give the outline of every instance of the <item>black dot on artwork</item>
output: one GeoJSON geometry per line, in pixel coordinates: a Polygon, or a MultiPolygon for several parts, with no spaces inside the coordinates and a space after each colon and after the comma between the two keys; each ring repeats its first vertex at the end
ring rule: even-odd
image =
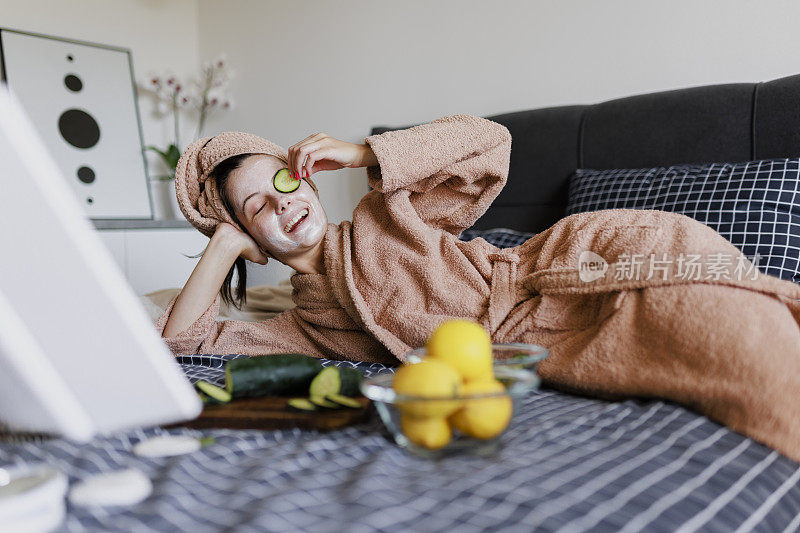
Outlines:
{"type": "Polygon", "coordinates": [[[63,138],[70,144],[78,148],[90,148],[98,143],[100,136],[100,131],[99,126],[93,117],[84,111],[77,109],[68,109],[59,116],[58,124],[59,130],[63,138]]]}
{"type": "Polygon", "coordinates": [[[81,182],[88,184],[92,183],[95,179],[95,172],[91,168],[86,166],[83,166],[78,169],[77,174],[78,177],[81,182]]]}
{"type": "Polygon", "coordinates": [[[81,90],[83,85],[81,79],[71,73],[64,78],[64,83],[67,88],[73,92],[77,92],[81,90]]]}
{"type": "Polygon", "coordinates": [[[73,56],[71,55],[67,55],[66,58],[68,61],[72,62],[73,60],[73,56]]]}
{"type": "Polygon", "coordinates": [[[86,198],[86,202],[89,204],[92,204],[93,203],[93,199],[91,196],[86,198]]]}

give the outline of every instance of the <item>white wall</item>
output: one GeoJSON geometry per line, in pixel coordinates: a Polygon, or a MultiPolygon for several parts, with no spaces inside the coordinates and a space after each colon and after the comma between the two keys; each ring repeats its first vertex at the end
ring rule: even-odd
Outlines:
{"type": "MultiPolygon", "coordinates": [[[[763,80],[798,73],[800,2],[785,0],[513,0],[476,1],[472,0],[334,0],[114,0],[0,0],[0,26],[132,48],[137,79],[151,72],[171,69],[180,75],[194,74],[200,62],[225,52],[237,74],[231,85],[237,108],[208,122],[205,135],[227,130],[241,130],[263,135],[286,148],[318,130],[351,142],[361,142],[374,124],[399,125],[427,121],[451,113],[489,114],[563,104],[591,103],[626,95],[705,84],[763,80]]],[[[348,219],[356,203],[367,190],[364,169],[344,170],[315,176],[330,222],[348,219]]],[[[149,98],[139,98],[146,143],[166,144],[172,137],[172,123],[154,118],[149,98]]],[[[292,271],[285,266],[273,264],[251,269],[251,284],[278,282],[292,271]]],[[[148,155],[152,173],[158,172],[157,160],[148,155]]]]}
{"type": "MultiPolygon", "coordinates": [[[[401,125],[426,121],[451,113],[483,115],[555,105],[596,102],[637,93],[716,83],[764,80],[800,72],[797,54],[800,49],[800,2],[736,0],[492,0],[402,0],[294,1],[274,0],[199,0],[200,56],[225,50],[239,74],[232,88],[239,107],[210,126],[209,130],[241,129],[256,133],[287,147],[319,130],[349,142],[362,142],[373,125],[401,125]]],[[[319,174],[315,179],[332,223],[348,218],[359,198],[367,191],[364,169],[319,174]]]]}

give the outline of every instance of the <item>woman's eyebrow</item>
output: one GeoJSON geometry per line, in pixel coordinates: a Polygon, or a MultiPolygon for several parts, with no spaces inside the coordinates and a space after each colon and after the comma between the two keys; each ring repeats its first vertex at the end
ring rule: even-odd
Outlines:
{"type": "MultiPolygon", "coordinates": [[[[241,209],[244,214],[245,206],[245,205],[249,199],[259,193],[258,192],[257,190],[256,192],[252,193],[245,198],[241,205],[241,209]]],[[[273,175],[272,179],[273,181],[276,174],[281,170],[287,167],[283,167],[279,169],[278,169],[274,175],[273,175]]]]}

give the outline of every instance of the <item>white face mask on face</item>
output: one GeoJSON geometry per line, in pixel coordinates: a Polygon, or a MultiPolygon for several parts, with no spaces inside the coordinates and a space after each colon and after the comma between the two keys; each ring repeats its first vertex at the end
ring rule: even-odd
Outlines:
{"type": "Polygon", "coordinates": [[[305,251],[313,248],[323,239],[327,226],[327,217],[313,189],[306,180],[300,180],[300,187],[289,193],[283,193],[273,187],[273,178],[278,169],[285,168],[285,164],[279,160],[270,156],[253,156],[245,160],[235,176],[231,176],[230,186],[237,188],[241,198],[257,193],[245,203],[244,213],[239,213],[240,220],[262,249],[278,258],[299,255],[305,251]],[[308,213],[287,233],[284,228],[300,213],[308,213]]]}
{"type": "Polygon", "coordinates": [[[298,189],[290,193],[281,193],[276,190],[272,198],[258,201],[262,204],[267,204],[252,218],[251,233],[264,249],[274,254],[285,255],[313,247],[323,238],[327,224],[327,217],[312,188],[305,180],[301,180],[301,184],[298,189]],[[289,234],[285,230],[286,226],[301,213],[308,213],[298,223],[294,223],[289,234]]]}

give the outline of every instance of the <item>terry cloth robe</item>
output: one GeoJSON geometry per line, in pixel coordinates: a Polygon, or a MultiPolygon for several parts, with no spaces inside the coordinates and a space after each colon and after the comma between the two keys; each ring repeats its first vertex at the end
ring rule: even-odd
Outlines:
{"type": "MultiPolygon", "coordinates": [[[[552,352],[537,368],[545,384],[568,391],[607,398],[652,397],[677,401],[800,461],[800,301],[800,286],[761,273],[728,241],[710,228],[684,215],[648,210],[609,210],[569,216],[515,248],[500,249],[479,238],[464,243],[457,237],[486,211],[507,180],[512,137],[505,126],[479,117],[459,113],[410,128],[366,137],[379,162],[366,170],[372,190],[361,199],[349,221],[327,227],[324,245],[325,274],[294,274],[291,278],[295,307],[263,322],[216,321],[220,296],[191,327],[166,341],[174,353],[243,353],[248,355],[293,352],[337,359],[398,363],[412,349],[423,345],[440,322],[457,316],[477,320],[490,332],[493,342],[529,342],[543,345],[552,352]],[[598,279],[586,280],[586,251],[595,265],[607,265],[598,279]],[[720,275],[721,263],[729,265],[727,276],[720,275]],[[700,268],[687,275],[689,263],[700,268]]],[[[174,299],[155,325],[161,334],[171,311],[174,299]]]]}

